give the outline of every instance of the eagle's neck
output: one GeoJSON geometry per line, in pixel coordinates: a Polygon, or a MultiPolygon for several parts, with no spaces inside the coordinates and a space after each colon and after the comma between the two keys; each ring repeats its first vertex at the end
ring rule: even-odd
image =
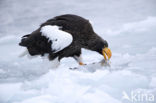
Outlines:
{"type": "Polygon", "coordinates": [[[84,47],[85,48],[93,51],[97,51],[98,53],[102,54],[102,50],[104,47],[106,43],[105,39],[104,41],[100,36],[99,37],[96,33],[91,36],[93,37],[90,37],[89,42],[88,40],[84,47]]]}

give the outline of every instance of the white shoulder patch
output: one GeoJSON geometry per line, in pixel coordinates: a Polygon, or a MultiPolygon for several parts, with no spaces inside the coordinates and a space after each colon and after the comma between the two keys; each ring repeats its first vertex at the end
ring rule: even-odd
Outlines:
{"type": "Polygon", "coordinates": [[[55,52],[55,53],[62,50],[67,47],[72,43],[73,39],[72,35],[68,33],[61,30],[60,31],[58,26],[54,26],[48,25],[47,26],[43,26],[41,29],[41,35],[45,36],[46,38],[52,41],[51,49],[56,51],[55,52]]]}

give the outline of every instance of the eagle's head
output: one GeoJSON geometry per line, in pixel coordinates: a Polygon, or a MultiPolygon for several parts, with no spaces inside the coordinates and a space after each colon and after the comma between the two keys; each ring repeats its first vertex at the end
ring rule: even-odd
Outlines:
{"type": "Polygon", "coordinates": [[[92,41],[88,43],[90,44],[89,49],[90,49],[94,51],[96,51],[102,55],[103,55],[105,60],[109,60],[111,58],[112,54],[112,53],[109,47],[108,42],[96,34],[95,33],[96,37],[95,35],[93,39],[90,40],[92,41]]]}

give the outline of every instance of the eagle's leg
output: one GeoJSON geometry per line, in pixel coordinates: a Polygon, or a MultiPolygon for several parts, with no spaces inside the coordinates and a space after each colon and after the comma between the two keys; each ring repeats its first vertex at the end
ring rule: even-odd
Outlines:
{"type": "Polygon", "coordinates": [[[59,59],[58,58],[57,56],[56,58],[51,61],[53,69],[54,68],[55,68],[59,67],[60,63],[59,59]]]}
{"type": "Polygon", "coordinates": [[[59,67],[60,63],[60,58],[56,56],[58,55],[55,55],[52,53],[48,55],[43,56],[46,57],[48,56],[49,60],[50,62],[51,60],[51,64],[52,66],[50,67],[55,68],[59,67]]]}
{"type": "Polygon", "coordinates": [[[85,65],[83,62],[81,55],[75,55],[74,58],[79,64],[80,65],[85,65]]]}

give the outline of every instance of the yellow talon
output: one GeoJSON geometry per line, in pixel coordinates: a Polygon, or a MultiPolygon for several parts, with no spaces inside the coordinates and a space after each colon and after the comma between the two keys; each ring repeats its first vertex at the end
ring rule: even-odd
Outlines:
{"type": "Polygon", "coordinates": [[[112,54],[112,53],[110,49],[106,47],[106,48],[103,49],[102,52],[103,55],[105,60],[109,59],[108,60],[111,58],[112,54]]]}

